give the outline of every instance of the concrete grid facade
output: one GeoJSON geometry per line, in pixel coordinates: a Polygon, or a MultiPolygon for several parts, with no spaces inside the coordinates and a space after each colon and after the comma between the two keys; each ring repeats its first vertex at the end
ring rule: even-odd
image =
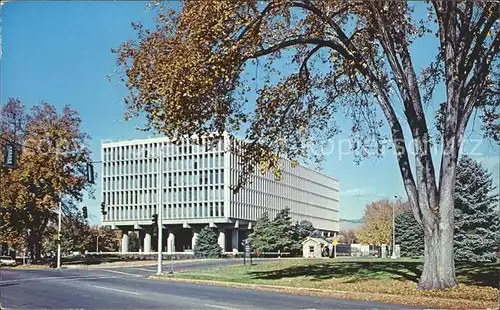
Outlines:
{"type": "Polygon", "coordinates": [[[335,179],[302,166],[292,167],[289,161],[283,160],[283,174],[280,181],[276,181],[271,171],[265,175],[255,174],[250,176],[250,182],[235,195],[231,189],[236,183],[241,168],[236,155],[228,151],[231,143],[237,147],[236,140],[226,135],[216,140],[202,139],[196,145],[191,139],[186,139],[175,145],[166,138],[156,138],[106,143],[102,143],[101,154],[102,165],[101,182],[101,195],[107,214],[102,217],[102,224],[120,229],[124,232],[122,242],[122,251],[128,252],[128,231],[138,231],[141,251],[148,252],[157,250],[150,232],[151,221],[153,214],[158,214],[157,206],[162,205],[162,220],[164,231],[163,252],[180,252],[193,249],[196,239],[198,230],[207,225],[218,229],[219,235],[219,243],[225,251],[242,251],[241,241],[246,238],[254,223],[264,212],[268,212],[271,219],[282,209],[289,207],[293,221],[308,220],[318,229],[330,236],[339,231],[339,182],[335,179]],[[163,172],[159,172],[159,159],[163,160],[163,172]],[[162,190],[157,191],[161,182],[162,190]]]}

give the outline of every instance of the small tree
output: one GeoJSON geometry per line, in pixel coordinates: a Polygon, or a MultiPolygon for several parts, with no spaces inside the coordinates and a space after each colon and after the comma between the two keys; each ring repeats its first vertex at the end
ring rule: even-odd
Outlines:
{"type": "Polygon", "coordinates": [[[423,231],[421,227],[418,223],[410,210],[406,210],[400,214],[396,216],[395,223],[395,234],[396,244],[400,244],[401,255],[406,257],[419,256],[423,255],[424,252],[423,231]]]}
{"type": "Polygon", "coordinates": [[[316,235],[316,231],[313,225],[310,221],[304,220],[301,221],[296,223],[293,227],[293,229],[295,233],[295,240],[299,242],[303,240],[307,237],[316,235]]]}
{"type": "Polygon", "coordinates": [[[496,259],[496,252],[498,248],[498,241],[500,237],[498,227],[498,212],[497,208],[498,200],[498,196],[495,192],[496,188],[493,184],[493,180],[490,173],[479,163],[467,156],[463,156],[460,161],[457,171],[455,210],[455,233],[454,238],[455,260],[469,261],[473,262],[482,261],[491,261],[496,259]]]}
{"type": "Polygon", "coordinates": [[[194,249],[194,253],[196,257],[201,258],[216,258],[221,257],[222,249],[218,243],[218,239],[217,235],[213,229],[207,226],[205,227],[199,232],[194,249]]]}
{"type": "Polygon", "coordinates": [[[129,239],[128,251],[131,252],[139,252],[140,244],[140,242],[138,234],[136,231],[133,231],[128,233],[129,239]]]}
{"type": "Polygon", "coordinates": [[[280,211],[272,222],[271,229],[273,235],[277,237],[273,247],[275,251],[282,251],[286,252],[293,251],[297,242],[294,238],[294,231],[290,214],[289,208],[285,208],[280,211]]]}
{"type": "Polygon", "coordinates": [[[264,252],[271,251],[274,247],[275,242],[276,244],[276,237],[272,231],[272,223],[270,220],[267,211],[257,220],[254,230],[250,235],[249,238],[251,241],[254,249],[260,252],[264,252]]]}
{"type": "Polygon", "coordinates": [[[358,241],[358,238],[354,229],[341,229],[339,233],[339,242],[344,243],[350,244],[359,242],[358,241]]]}

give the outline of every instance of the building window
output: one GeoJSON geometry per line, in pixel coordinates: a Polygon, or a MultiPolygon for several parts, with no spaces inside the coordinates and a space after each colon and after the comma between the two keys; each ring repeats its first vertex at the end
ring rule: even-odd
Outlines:
{"type": "Polygon", "coordinates": [[[314,246],[309,246],[309,252],[314,252],[314,246]]]}

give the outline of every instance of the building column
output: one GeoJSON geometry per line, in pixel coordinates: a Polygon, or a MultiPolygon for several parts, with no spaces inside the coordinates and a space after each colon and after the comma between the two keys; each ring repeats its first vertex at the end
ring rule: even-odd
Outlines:
{"type": "Polygon", "coordinates": [[[147,231],[144,235],[143,243],[144,245],[143,250],[146,254],[147,253],[151,252],[151,234],[148,232],[147,231]]]}
{"type": "Polygon", "coordinates": [[[225,252],[225,232],[224,228],[220,228],[219,231],[218,243],[221,247],[223,252],[225,252]]]}
{"type": "Polygon", "coordinates": [[[167,251],[168,253],[172,253],[175,252],[175,235],[173,231],[169,230],[169,232],[167,242],[167,251]]]}
{"type": "Polygon", "coordinates": [[[233,253],[239,251],[239,230],[238,228],[234,228],[232,231],[232,249],[233,253]]]}
{"type": "Polygon", "coordinates": [[[124,253],[128,252],[129,241],[129,237],[128,232],[126,232],[124,231],[122,235],[122,241],[121,252],[124,253]]]}
{"type": "Polygon", "coordinates": [[[192,248],[193,252],[194,250],[198,236],[198,231],[197,231],[193,229],[192,244],[192,248]]]}

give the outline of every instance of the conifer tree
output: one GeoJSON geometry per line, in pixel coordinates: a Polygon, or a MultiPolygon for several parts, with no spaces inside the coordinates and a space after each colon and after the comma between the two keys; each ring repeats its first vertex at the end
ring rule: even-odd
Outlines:
{"type": "Polygon", "coordinates": [[[290,214],[290,208],[285,208],[280,211],[272,222],[271,229],[273,235],[276,236],[276,241],[274,245],[274,251],[278,251],[287,252],[292,251],[297,243],[294,239],[294,231],[290,214]]]}
{"type": "Polygon", "coordinates": [[[463,156],[460,161],[457,172],[455,207],[455,225],[454,248],[455,259],[458,261],[469,261],[473,262],[482,261],[491,261],[495,259],[499,239],[498,198],[491,174],[478,162],[467,156],[463,156]]]}
{"type": "Polygon", "coordinates": [[[194,249],[194,253],[196,257],[201,258],[216,258],[221,257],[222,249],[218,243],[218,237],[214,230],[207,226],[200,230],[196,242],[194,249]]]}
{"type": "Polygon", "coordinates": [[[423,237],[423,231],[420,225],[416,221],[414,216],[410,210],[406,210],[396,216],[395,221],[395,234],[396,244],[400,245],[400,252],[402,256],[406,257],[410,257],[419,256],[423,255],[424,246],[423,237]]]}
{"type": "Polygon", "coordinates": [[[257,220],[253,233],[249,236],[254,249],[260,252],[265,252],[272,251],[276,242],[276,236],[272,233],[271,229],[272,223],[270,220],[267,211],[257,220]]]}
{"type": "MultiPolygon", "coordinates": [[[[500,235],[499,212],[497,208],[498,198],[491,174],[478,162],[467,156],[462,156],[458,166],[456,183],[455,214],[454,256],[457,261],[477,262],[482,261],[494,261],[499,245],[500,235]]],[[[423,230],[416,222],[410,211],[408,211],[396,217],[396,242],[401,245],[401,252],[403,256],[421,255],[423,247],[423,230]]]]}

